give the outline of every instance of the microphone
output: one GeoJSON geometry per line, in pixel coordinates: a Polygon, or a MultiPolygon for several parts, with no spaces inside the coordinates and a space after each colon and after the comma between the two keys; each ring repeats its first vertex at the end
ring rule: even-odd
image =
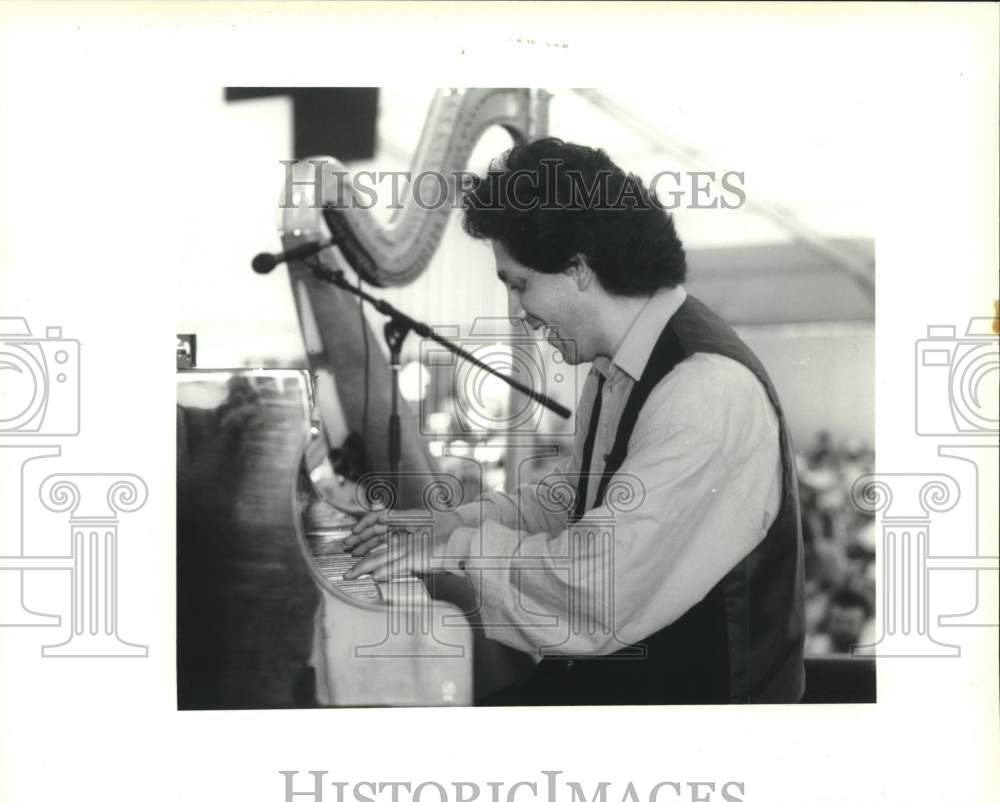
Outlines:
{"type": "Polygon", "coordinates": [[[264,252],[257,254],[252,261],[252,269],[259,274],[266,274],[270,272],[280,263],[311,256],[335,244],[335,239],[323,241],[311,241],[300,244],[285,251],[273,254],[264,252]]]}

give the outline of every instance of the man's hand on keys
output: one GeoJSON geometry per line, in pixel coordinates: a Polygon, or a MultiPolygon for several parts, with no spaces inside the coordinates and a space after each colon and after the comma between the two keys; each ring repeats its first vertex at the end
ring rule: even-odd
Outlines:
{"type": "Polygon", "coordinates": [[[343,540],[344,550],[350,550],[351,554],[362,558],[344,575],[344,579],[353,579],[369,573],[379,582],[394,576],[428,572],[441,569],[444,546],[449,535],[461,522],[457,515],[449,514],[435,516],[435,524],[433,533],[414,534],[403,528],[394,526],[391,519],[398,518],[412,520],[426,514],[422,511],[399,512],[382,509],[366,513],[352,528],[352,534],[343,540]]]}

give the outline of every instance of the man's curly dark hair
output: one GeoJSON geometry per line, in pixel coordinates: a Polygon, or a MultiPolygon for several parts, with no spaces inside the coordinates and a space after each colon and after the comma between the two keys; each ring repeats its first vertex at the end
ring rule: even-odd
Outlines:
{"type": "Polygon", "coordinates": [[[662,288],[674,287],[684,281],[686,273],[685,254],[670,216],[637,176],[623,172],[603,150],[565,142],[553,136],[513,147],[493,163],[485,176],[474,178],[464,191],[464,230],[474,238],[499,241],[516,261],[539,272],[557,273],[567,268],[576,254],[583,254],[604,288],[610,293],[626,296],[649,295],[662,288]]]}

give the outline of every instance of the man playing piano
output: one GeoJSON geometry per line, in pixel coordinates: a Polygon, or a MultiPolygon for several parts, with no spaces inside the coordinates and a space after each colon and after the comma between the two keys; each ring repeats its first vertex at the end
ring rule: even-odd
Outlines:
{"type": "Polygon", "coordinates": [[[728,325],[684,289],[685,255],[670,217],[639,179],[622,171],[601,151],[548,138],[513,148],[466,191],[464,228],[471,236],[492,242],[498,276],[507,290],[512,316],[520,314],[573,364],[592,364],[580,398],[575,449],[543,483],[485,495],[480,501],[437,516],[432,536],[394,533],[386,512],[371,512],[358,522],[346,544],[361,558],[348,577],[371,573],[378,579],[408,570],[442,569],[465,575],[476,589],[487,636],[533,655],[538,664],[527,678],[488,701],[495,704],[616,704],[797,702],[804,691],[802,546],[793,455],[776,393],[758,359],[728,325]],[[560,512],[539,498],[562,480],[576,487],[576,501],[560,512]],[[617,511],[605,493],[617,482],[629,482],[640,503],[617,511]]]}

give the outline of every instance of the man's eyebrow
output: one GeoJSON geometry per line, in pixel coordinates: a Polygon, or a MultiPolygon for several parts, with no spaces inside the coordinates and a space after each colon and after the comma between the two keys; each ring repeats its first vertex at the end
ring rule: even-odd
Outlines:
{"type": "Polygon", "coordinates": [[[508,283],[509,279],[505,271],[501,269],[497,270],[497,276],[502,283],[508,283]]]}

